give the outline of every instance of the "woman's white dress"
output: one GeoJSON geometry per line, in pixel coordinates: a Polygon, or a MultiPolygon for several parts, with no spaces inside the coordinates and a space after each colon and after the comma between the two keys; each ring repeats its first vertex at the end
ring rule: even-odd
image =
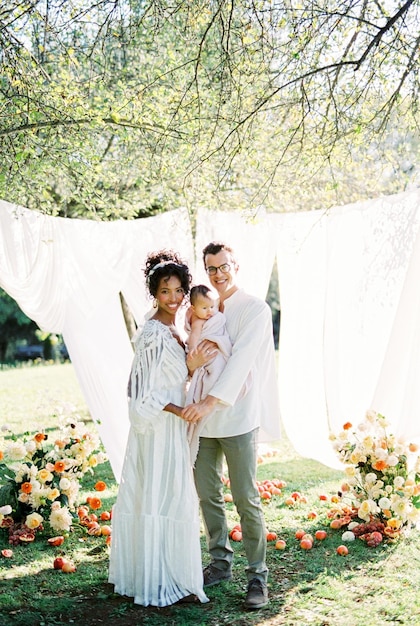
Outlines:
{"type": "Polygon", "coordinates": [[[187,372],[184,350],[175,339],[168,327],[156,320],[148,320],[135,339],[135,351],[129,385],[129,406],[130,430],[120,485],[116,503],[113,509],[109,581],[115,585],[115,592],[134,598],[134,602],[146,606],[167,606],[191,594],[195,595],[203,602],[209,601],[204,592],[201,557],[199,507],[194,485],[187,436],[187,423],[173,414],[162,410],[169,403],[184,406],[187,372]]]}

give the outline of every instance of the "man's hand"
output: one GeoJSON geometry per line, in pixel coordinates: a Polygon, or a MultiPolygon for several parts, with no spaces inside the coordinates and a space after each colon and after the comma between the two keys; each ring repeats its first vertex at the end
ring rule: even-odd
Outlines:
{"type": "Polygon", "coordinates": [[[216,344],[208,340],[204,340],[199,343],[197,347],[189,352],[187,356],[187,365],[189,372],[194,372],[198,368],[210,362],[217,352],[218,348],[217,348],[216,344]]]}
{"type": "Polygon", "coordinates": [[[181,413],[181,417],[186,421],[192,423],[197,423],[203,418],[210,414],[216,405],[220,401],[216,397],[209,395],[198,403],[191,404],[184,407],[181,413]]]}

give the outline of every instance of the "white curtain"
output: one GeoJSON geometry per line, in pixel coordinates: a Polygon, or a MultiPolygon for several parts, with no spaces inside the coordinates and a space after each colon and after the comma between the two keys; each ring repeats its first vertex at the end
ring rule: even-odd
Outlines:
{"type": "Polygon", "coordinates": [[[96,423],[116,477],[120,476],[128,431],[126,389],[133,352],[125,326],[119,296],[121,291],[130,307],[138,324],[142,323],[144,315],[150,306],[146,296],[142,269],[148,252],[166,247],[177,249],[194,270],[194,257],[189,217],[184,209],[141,220],[104,223],[85,220],[71,220],[50,217],[6,202],[0,202],[0,286],[14,298],[25,313],[44,330],[62,334],[91,414],[96,423]]]}
{"type": "Polygon", "coordinates": [[[414,280],[420,269],[419,240],[415,245],[420,219],[420,193],[416,191],[324,211],[270,216],[277,235],[277,256],[280,288],[281,320],[279,355],[279,383],[282,418],[287,433],[298,453],[339,468],[328,439],[330,429],[338,431],[344,422],[359,423],[368,408],[375,408],[389,418],[396,432],[404,422],[404,431],[412,437],[420,436],[420,423],[414,410],[420,403],[420,391],[416,382],[420,372],[420,317],[418,288],[414,280]],[[398,306],[411,255],[410,277],[406,280],[404,291],[407,295],[398,306]],[[400,382],[398,390],[393,377],[400,382]],[[387,345],[392,330],[392,342],[387,345]]]}
{"type": "Polygon", "coordinates": [[[275,258],[275,235],[272,231],[267,215],[262,211],[255,216],[246,216],[241,213],[237,213],[200,209],[198,213],[196,227],[195,245],[196,249],[196,282],[209,283],[203,267],[202,250],[210,241],[223,241],[233,248],[239,265],[238,278],[238,284],[248,292],[263,299],[266,297],[275,258]]]}
{"type": "Polygon", "coordinates": [[[396,430],[412,438],[420,436],[420,388],[417,383],[420,373],[420,297],[417,280],[420,273],[420,191],[415,191],[323,211],[245,217],[238,213],[199,211],[196,224],[195,253],[188,214],[182,209],[146,219],[106,223],[50,217],[0,201],[0,286],[16,300],[24,312],[46,331],[62,333],[90,411],[108,453],[115,476],[119,479],[128,430],[126,384],[133,354],[123,320],[119,298],[121,291],[140,325],[150,304],[146,297],[142,269],[147,252],[166,247],[177,249],[190,265],[196,283],[206,281],[201,257],[203,247],[213,239],[225,241],[234,248],[240,265],[239,284],[251,293],[265,299],[275,256],[279,274],[281,313],[279,360],[279,387],[283,426],[298,453],[338,468],[328,437],[331,430],[338,430],[345,421],[359,422],[368,408],[374,408],[389,417],[396,430]]]}

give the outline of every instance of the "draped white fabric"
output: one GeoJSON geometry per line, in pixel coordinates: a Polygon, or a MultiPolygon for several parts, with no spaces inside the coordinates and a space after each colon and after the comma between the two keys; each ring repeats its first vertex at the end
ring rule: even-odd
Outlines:
{"type": "Polygon", "coordinates": [[[127,409],[126,390],[133,352],[123,319],[119,296],[122,292],[138,324],[142,323],[145,312],[150,306],[145,294],[143,268],[147,252],[166,247],[175,249],[194,267],[192,238],[188,214],[182,209],[142,220],[107,223],[49,217],[6,202],[0,202],[0,286],[14,298],[25,313],[46,331],[62,333],[90,412],[96,423],[116,477],[120,476],[129,426],[127,409]]]}
{"type": "Polygon", "coordinates": [[[420,436],[420,423],[416,411],[420,406],[420,388],[416,383],[420,369],[420,298],[416,282],[420,271],[420,191],[415,191],[323,211],[267,215],[260,212],[256,218],[247,218],[238,213],[199,211],[196,221],[195,254],[187,211],[180,210],[141,220],[103,223],[49,217],[0,201],[0,284],[41,328],[63,334],[91,414],[97,422],[117,479],[120,473],[128,429],[126,385],[133,354],[123,322],[118,295],[122,291],[139,324],[147,307],[141,268],[148,251],[165,247],[176,248],[191,265],[196,283],[206,281],[201,258],[202,249],[212,238],[227,241],[236,251],[240,266],[239,283],[245,290],[264,299],[275,257],[279,272],[281,315],[279,362],[279,384],[282,419],[287,434],[298,453],[338,467],[328,439],[330,429],[338,429],[344,421],[358,422],[369,407],[386,414],[397,430],[412,438],[420,436]]]}
{"type": "Polygon", "coordinates": [[[265,299],[275,258],[275,238],[276,234],[271,227],[271,222],[263,211],[255,217],[248,216],[238,213],[230,213],[202,209],[198,212],[195,241],[196,253],[196,283],[209,283],[204,270],[202,255],[202,250],[209,242],[214,240],[226,242],[234,249],[239,263],[238,282],[244,290],[258,297],[265,299]]]}
{"type": "Polygon", "coordinates": [[[419,375],[420,325],[418,290],[414,278],[420,267],[420,241],[416,240],[420,217],[420,193],[416,191],[324,211],[270,216],[276,230],[281,309],[281,327],[279,353],[279,383],[282,417],[286,432],[299,453],[335,467],[340,467],[327,440],[330,429],[338,431],[344,422],[359,423],[367,409],[374,408],[386,415],[393,425],[394,431],[404,430],[404,434],[413,438],[420,436],[420,422],[414,409],[420,405],[420,390],[416,382],[419,375]],[[396,313],[412,250],[416,242],[412,259],[397,317],[396,313]],[[392,342],[387,347],[391,332],[392,342]]]}

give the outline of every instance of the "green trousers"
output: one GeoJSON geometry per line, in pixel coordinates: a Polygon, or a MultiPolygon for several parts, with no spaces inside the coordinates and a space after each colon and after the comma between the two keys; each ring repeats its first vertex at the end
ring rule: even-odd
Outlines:
{"type": "Polygon", "coordinates": [[[201,437],[199,450],[194,471],[195,482],[206,532],[208,548],[213,566],[223,570],[231,570],[233,554],[228,535],[229,531],[225,511],[222,477],[223,469],[223,458],[226,457],[232,495],[240,520],[243,538],[243,543],[248,563],[246,570],[248,581],[255,577],[266,582],[268,572],[266,564],[266,527],[259,494],[256,484],[257,450],[257,441],[258,429],[242,435],[223,438],[213,438],[201,437]]]}

